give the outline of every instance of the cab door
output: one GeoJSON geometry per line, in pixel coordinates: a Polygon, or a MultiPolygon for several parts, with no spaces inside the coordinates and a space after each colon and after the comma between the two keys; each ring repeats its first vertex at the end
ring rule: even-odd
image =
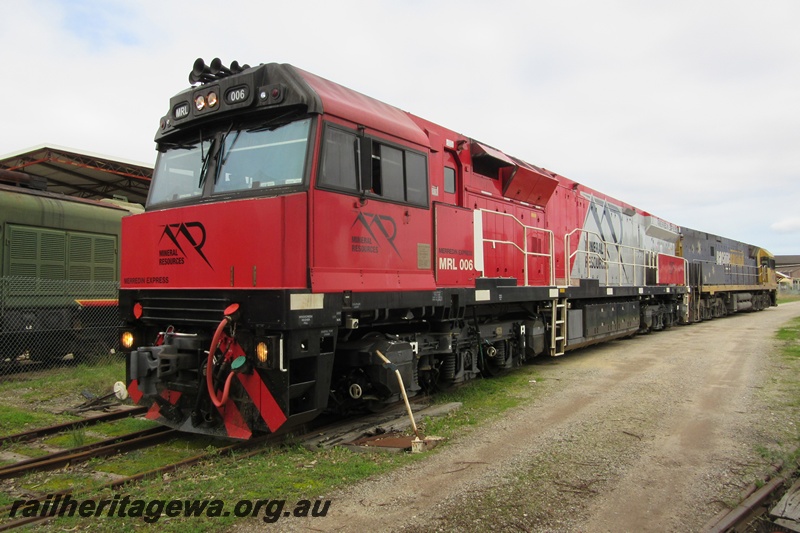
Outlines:
{"type": "Polygon", "coordinates": [[[427,153],[419,149],[380,139],[361,132],[329,123],[325,127],[316,187],[313,191],[312,255],[310,269],[311,284],[313,292],[427,290],[435,288],[432,267],[432,217],[429,205],[427,153]]]}

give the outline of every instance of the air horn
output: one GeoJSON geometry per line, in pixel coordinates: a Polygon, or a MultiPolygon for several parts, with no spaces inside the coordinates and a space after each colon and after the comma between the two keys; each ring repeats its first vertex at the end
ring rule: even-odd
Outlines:
{"type": "Polygon", "coordinates": [[[205,65],[203,58],[198,58],[194,63],[192,70],[189,75],[189,80],[191,84],[204,83],[217,80],[235,74],[239,73],[250,68],[249,64],[239,65],[238,61],[233,61],[229,67],[224,66],[219,58],[214,58],[209,65],[205,65]]]}

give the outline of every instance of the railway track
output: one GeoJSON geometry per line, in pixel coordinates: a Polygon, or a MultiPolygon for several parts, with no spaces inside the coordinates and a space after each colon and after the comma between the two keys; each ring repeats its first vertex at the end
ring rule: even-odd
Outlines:
{"type": "MultiPolygon", "coordinates": [[[[90,491],[97,492],[108,489],[117,489],[126,485],[146,479],[152,479],[159,475],[197,464],[206,459],[213,457],[227,456],[236,451],[252,448],[258,448],[237,457],[245,458],[262,452],[267,444],[273,443],[276,439],[274,435],[268,435],[259,439],[238,442],[233,444],[152,469],[147,471],[117,479],[92,487],[90,491]]],[[[8,521],[0,524],[0,532],[46,522],[56,517],[50,516],[31,516],[8,521]]],[[[44,502],[46,498],[53,498],[70,496],[87,492],[72,488],[46,494],[41,496],[37,499],[44,502]]],[[[11,504],[0,509],[0,517],[5,517],[12,508],[11,504]]],[[[170,432],[175,430],[166,430],[170,432]]]]}
{"type": "MultiPolygon", "coordinates": [[[[51,453],[41,457],[35,457],[0,467],[0,480],[10,480],[38,472],[76,466],[96,458],[105,458],[147,448],[164,442],[181,434],[176,430],[161,426],[157,426],[77,447],[51,453]]],[[[135,474],[92,485],[91,488],[73,487],[57,491],[49,491],[45,494],[36,494],[25,492],[25,500],[45,501],[53,498],[94,493],[109,489],[117,489],[126,485],[196,464],[210,457],[226,456],[236,451],[251,449],[244,457],[263,451],[265,445],[276,441],[283,436],[268,435],[259,439],[237,442],[135,474]]],[[[0,438],[0,445],[26,443],[47,437],[101,423],[114,421],[144,413],[146,409],[136,408],[87,418],[83,420],[36,429],[0,438]]],[[[54,518],[50,516],[29,516],[3,521],[13,509],[12,504],[0,508],[0,531],[4,531],[45,522],[54,518]]]]}
{"type": "Polygon", "coordinates": [[[779,511],[775,504],[784,498],[789,498],[800,490],[800,479],[798,479],[797,464],[785,470],[783,461],[773,465],[771,472],[761,479],[758,484],[753,483],[744,490],[740,497],[740,503],[735,507],[718,515],[703,527],[704,533],[758,532],[765,531],[771,532],[796,531],[800,530],[800,523],[797,523],[797,497],[791,498],[779,511]],[[783,513],[788,509],[796,509],[791,511],[791,518],[783,513]],[[790,518],[787,525],[786,520],[782,523],[781,518],[790,518]]]}
{"type": "MultiPolygon", "coordinates": [[[[58,497],[75,496],[87,497],[105,490],[112,490],[197,464],[207,459],[228,456],[235,452],[237,459],[243,459],[262,453],[273,445],[281,443],[290,433],[281,432],[245,441],[240,441],[149,470],[132,475],[114,479],[88,488],[73,487],[40,495],[26,494],[26,500],[53,501],[58,497]]],[[[174,437],[176,432],[168,428],[157,427],[151,429],[64,451],[0,468],[0,479],[7,479],[35,471],[74,465],[93,457],[102,457],[136,449],[174,437]]],[[[374,414],[362,417],[316,423],[305,427],[300,434],[292,433],[292,439],[312,448],[320,448],[342,441],[343,436],[405,417],[404,407],[398,403],[386,410],[383,416],[374,414]]],[[[0,507],[0,532],[42,523],[57,518],[52,516],[32,516],[6,520],[14,504],[0,507]]],[[[52,435],[51,427],[20,434],[16,437],[31,440],[44,433],[52,435]]],[[[415,403],[415,408],[423,408],[415,403]]]]}
{"type": "Polygon", "coordinates": [[[0,467],[0,479],[6,479],[37,471],[50,470],[84,462],[94,458],[105,457],[127,451],[134,450],[160,443],[174,436],[178,431],[160,426],[120,436],[106,439],[101,441],[70,449],[52,453],[44,456],[28,459],[6,466],[0,467]]]}
{"type": "Polygon", "coordinates": [[[81,420],[54,425],[42,428],[39,428],[2,437],[0,437],[0,447],[12,443],[17,443],[28,442],[36,439],[102,423],[114,421],[143,414],[148,410],[143,407],[136,407],[129,409],[125,409],[81,419],[81,420]]]}
{"type": "MultiPolygon", "coordinates": [[[[750,529],[759,521],[768,520],[770,504],[775,502],[782,494],[786,480],[780,476],[772,479],[760,488],[754,491],[744,499],[738,506],[722,515],[717,522],[707,529],[707,533],[719,533],[745,531],[758,531],[758,529],[750,529]]],[[[782,531],[778,528],[773,531],[782,531]]]]}

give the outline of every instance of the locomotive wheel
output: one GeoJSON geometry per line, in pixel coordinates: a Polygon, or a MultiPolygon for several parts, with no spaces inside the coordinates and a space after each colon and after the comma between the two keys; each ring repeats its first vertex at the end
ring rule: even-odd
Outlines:
{"type": "Polygon", "coordinates": [[[435,392],[438,388],[438,373],[434,373],[431,369],[427,371],[419,371],[418,380],[420,386],[424,392],[429,394],[435,392]]]}
{"type": "Polygon", "coordinates": [[[485,354],[480,361],[480,365],[481,375],[486,378],[489,378],[497,376],[503,372],[504,368],[493,359],[489,359],[485,354]]]}
{"type": "Polygon", "coordinates": [[[386,404],[378,400],[366,400],[364,403],[365,409],[371,413],[380,413],[386,408],[386,404]]]}
{"type": "Polygon", "coordinates": [[[496,377],[503,372],[503,368],[500,367],[491,363],[490,363],[485,366],[486,367],[481,369],[481,375],[486,378],[496,377]]]}

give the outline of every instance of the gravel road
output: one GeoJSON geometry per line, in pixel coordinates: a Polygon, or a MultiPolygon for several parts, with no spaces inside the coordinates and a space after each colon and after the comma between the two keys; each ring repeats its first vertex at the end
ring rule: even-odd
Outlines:
{"type": "Polygon", "coordinates": [[[763,451],[787,446],[787,434],[795,438],[798,407],[785,406],[786,384],[775,377],[789,368],[776,354],[775,329],[800,313],[800,301],[752,314],[744,314],[601,345],[542,362],[538,369],[540,379],[530,385],[535,400],[506,413],[502,418],[466,434],[424,460],[323,497],[333,500],[327,517],[306,520],[290,519],[274,524],[282,530],[311,531],[576,531],[585,532],[698,531],[723,509],[737,501],[742,489],[770,467],[763,451]]]}

